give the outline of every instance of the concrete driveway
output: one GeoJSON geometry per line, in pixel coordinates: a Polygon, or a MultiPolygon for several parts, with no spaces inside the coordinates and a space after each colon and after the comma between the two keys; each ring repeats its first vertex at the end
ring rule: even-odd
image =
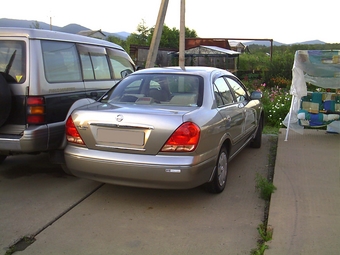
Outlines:
{"type": "Polygon", "coordinates": [[[262,149],[247,148],[230,163],[227,187],[223,194],[215,195],[206,193],[201,187],[189,190],[159,190],[124,187],[104,184],[65,175],[59,166],[49,164],[47,155],[9,157],[0,167],[0,247],[3,255],[14,244],[24,237],[32,237],[35,241],[24,250],[15,252],[15,254],[109,254],[231,254],[249,254],[251,250],[257,247],[258,234],[257,227],[263,221],[265,203],[259,196],[255,189],[255,177],[257,173],[266,176],[268,171],[268,157],[271,145],[276,140],[269,136],[264,136],[262,149]]]}

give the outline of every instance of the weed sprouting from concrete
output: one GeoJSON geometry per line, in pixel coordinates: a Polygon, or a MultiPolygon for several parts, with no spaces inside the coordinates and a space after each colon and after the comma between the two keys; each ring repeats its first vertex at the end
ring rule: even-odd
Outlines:
{"type": "Polygon", "coordinates": [[[266,178],[257,173],[255,180],[256,180],[256,188],[260,193],[260,197],[265,200],[268,201],[269,201],[272,193],[277,189],[272,182],[271,182],[266,178]]]}

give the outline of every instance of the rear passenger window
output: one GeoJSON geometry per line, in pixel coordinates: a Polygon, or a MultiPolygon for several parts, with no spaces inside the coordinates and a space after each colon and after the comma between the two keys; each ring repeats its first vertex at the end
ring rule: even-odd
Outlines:
{"type": "Polygon", "coordinates": [[[75,43],[60,42],[50,41],[41,41],[42,49],[46,81],[53,83],[54,82],[69,82],[82,81],[81,76],[80,65],[77,51],[75,43]]]}
{"type": "Polygon", "coordinates": [[[82,65],[84,80],[107,80],[112,79],[111,73],[105,47],[90,46],[82,45],[78,45],[78,47],[80,54],[82,65]]]}
{"type": "Polygon", "coordinates": [[[102,80],[111,79],[110,71],[106,56],[106,55],[99,54],[93,53],[95,54],[90,54],[93,66],[95,78],[97,80],[102,80]]]}

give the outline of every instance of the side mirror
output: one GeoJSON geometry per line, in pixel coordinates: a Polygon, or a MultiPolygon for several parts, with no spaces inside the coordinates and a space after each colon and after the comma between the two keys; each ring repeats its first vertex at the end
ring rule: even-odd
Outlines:
{"type": "Polygon", "coordinates": [[[124,69],[126,70],[121,71],[121,77],[124,78],[128,76],[128,75],[132,73],[133,72],[129,69],[124,69]]]}
{"type": "Polygon", "coordinates": [[[254,100],[260,100],[262,97],[262,92],[258,91],[253,91],[251,94],[251,99],[254,100]]]}

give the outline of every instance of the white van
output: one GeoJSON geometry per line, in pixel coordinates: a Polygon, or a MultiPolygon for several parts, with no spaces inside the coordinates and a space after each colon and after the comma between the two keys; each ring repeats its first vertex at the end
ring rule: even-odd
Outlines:
{"type": "Polygon", "coordinates": [[[65,118],[75,100],[85,98],[98,99],[101,95],[127,75],[135,71],[135,66],[132,60],[122,47],[104,40],[96,39],[78,35],[38,29],[12,28],[0,28],[0,164],[9,155],[45,152],[53,152],[59,149],[64,137],[65,118]]]}

